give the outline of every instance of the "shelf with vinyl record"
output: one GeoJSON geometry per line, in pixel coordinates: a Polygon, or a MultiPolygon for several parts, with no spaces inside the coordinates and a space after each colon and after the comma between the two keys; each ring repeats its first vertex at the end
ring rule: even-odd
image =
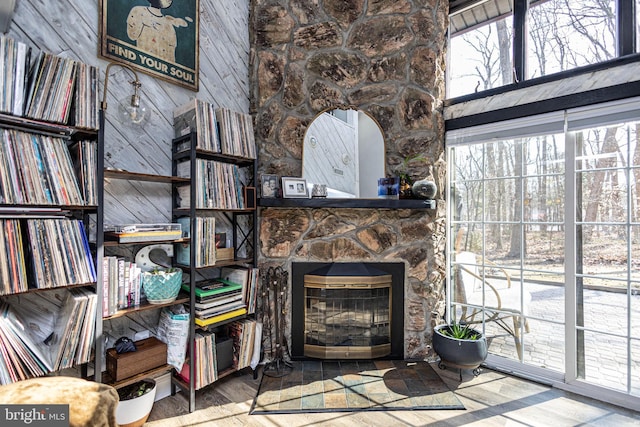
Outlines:
{"type": "Polygon", "coordinates": [[[195,391],[214,383],[222,377],[249,367],[253,355],[254,337],[258,334],[254,317],[258,271],[256,267],[257,245],[256,225],[257,219],[255,181],[257,165],[250,116],[221,108],[215,109],[211,104],[195,99],[174,111],[174,128],[177,134],[172,142],[173,176],[190,179],[188,183],[173,183],[173,217],[190,236],[190,241],[177,245],[175,263],[189,273],[189,280],[183,283],[182,289],[190,294],[189,310],[191,319],[187,361],[174,378],[174,383],[187,393],[191,412],[195,407],[195,391]]]}
{"type": "Polygon", "coordinates": [[[95,243],[89,241],[90,228],[101,234],[102,210],[99,200],[102,189],[99,171],[102,148],[98,142],[97,101],[97,68],[43,52],[32,58],[30,48],[24,43],[2,36],[0,40],[0,54],[5,59],[0,66],[5,77],[0,93],[0,302],[3,320],[0,326],[0,351],[4,356],[0,361],[0,384],[6,384],[53,373],[67,368],[86,367],[97,345],[94,339],[99,302],[96,292],[98,256],[95,243]],[[34,322],[40,327],[24,329],[22,325],[34,322]]]}

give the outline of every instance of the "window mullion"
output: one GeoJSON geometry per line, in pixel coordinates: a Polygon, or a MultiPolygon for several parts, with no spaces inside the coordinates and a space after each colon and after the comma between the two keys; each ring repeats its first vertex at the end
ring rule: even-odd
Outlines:
{"type": "Polygon", "coordinates": [[[617,0],[616,4],[617,10],[616,12],[617,16],[617,57],[633,54],[636,52],[636,46],[635,21],[636,17],[635,4],[635,0],[617,0]]]}
{"type": "Polygon", "coordinates": [[[529,5],[529,0],[514,0],[513,25],[514,34],[513,39],[513,54],[514,82],[517,83],[527,79],[526,72],[526,57],[527,33],[527,16],[529,5]]]}
{"type": "Polygon", "coordinates": [[[567,178],[565,182],[565,293],[565,368],[566,382],[570,383],[578,379],[577,352],[577,339],[576,262],[576,237],[577,232],[576,225],[576,202],[577,198],[576,191],[576,137],[574,132],[568,133],[565,127],[565,169],[567,178]]]}

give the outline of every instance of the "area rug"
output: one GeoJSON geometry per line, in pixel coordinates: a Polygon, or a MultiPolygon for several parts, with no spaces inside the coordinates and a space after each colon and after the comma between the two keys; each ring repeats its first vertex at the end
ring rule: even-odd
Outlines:
{"type": "Polygon", "coordinates": [[[428,363],[421,361],[417,362],[384,360],[386,361],[314,361],[294,362],[293,372],[281,378],[263,375],[257,395],[253,402],[250,414],[269,414],[331,412],[410,410],[465,409],[459,399],[448,387],[428,363]]]}

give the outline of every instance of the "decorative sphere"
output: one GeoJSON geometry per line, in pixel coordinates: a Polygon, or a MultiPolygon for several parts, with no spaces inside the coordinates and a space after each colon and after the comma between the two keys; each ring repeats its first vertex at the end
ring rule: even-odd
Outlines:
{"type": "Polygon", "coordinates": [[[414,196],[426,199],[433,199],[437,193],[437,188],[436,183],[430,180],[425,179],[421,180],[415,181],[412,187],[412,192],[414,196]]]}

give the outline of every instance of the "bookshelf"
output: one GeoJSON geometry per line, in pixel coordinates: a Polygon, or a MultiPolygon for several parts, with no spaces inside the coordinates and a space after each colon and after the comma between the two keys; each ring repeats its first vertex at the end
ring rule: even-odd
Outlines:
{"type": "MultiPolygon", "coordinates": [[[[181,232],[178,237],[165,239],[154,239],[150,241],[121,241],[105,230],[103,234],[103,262],[107,263],[116,259],[121,260],[126,265],[135,265],[136,252],[149,245],[173,245],[187,242],[190,240],[182,237],[181,232]]],[[[105,310],[108,303],[109,295],[114,291],[114,287],[109,288],[106,280],[102,286],[103,310],[101,314],[102,322],[108,326],[111,322],[129,316],[150,313],[154,310],[160,310],[164,307],[182,304],[188,304],[190,300],[187,292],[180,292],[174,301],[152,304],[143,299],[130,304],[117,303],[115,308],[111,311],[105,310]]],[[[143,183],[162,184],[189,183],[189,180],[177,177],[164,175],[133,172],[119,169],[108,169],[103,169],[103,177],[105,182],[119,180],[143,183]]],[[[146,377],[157,377],[173,370],[173,366],[168,364],[142,372],[138,372],[131,377],[116,381],[105,372],[100,372],[101,381],[118,388],[124,387],[146,377]]],[[[136,284],[137,289],[132,292],[141,292],[141,280],[137,280],[136,284]]],[[[104,361],[102,358],[96,362],[96,366],[102,366],[104,361]]],[[[96,380],[98,377],[98,370],[96,370],[96,380]]],[[[108,273],[102,277],[109,276],[108,273]]]]}
{"type": "Polygon", "coordinates": [[[257,249],[255,187],[256,168],[255,147],[250,116],[221,108],[216,109],[210,104],[196,99],[174,111],[175,138],[172,143],[172,175],[189,181],[173,183],[173,218],[189,230],[190,241],[181,248],[182,254],[173,259],[188,273],[188,279],[183,284],[183,289],[189,292],[190,329],[187,360],[182,370],[174,376],[175,383],[188,393],[190,412],[195,409],[196,390],[214,384],[218,379],[249,366],[255,346],[256,324],[254,317],[258,271],[256,267],[257,249]],[[215,247],[215,237],[223,224],[231,228],[224,228],[232,248],[215,247]],[[231,253],[222,257],[223,252],[231,253]]]}
{"type": "Polygon", "coordinates": [[[104,152],[98,138],[97,69],[81,62],[43,52],[36,54],[24,43],[0,36],[0,72],[4,83],[0,89],[0,275],[2,282],[0,289],[0,349],[3,355],[0,372],[0,383],[5,384],[80,366],[84,372],[93,355],[98,353],[97,327],[100,304],[97,289],[99,255],[96,244],[88,239],[91,233],[101,233],[102,209],[99,202],[102,188],[98,175],[99,161],[104,152]]]}

